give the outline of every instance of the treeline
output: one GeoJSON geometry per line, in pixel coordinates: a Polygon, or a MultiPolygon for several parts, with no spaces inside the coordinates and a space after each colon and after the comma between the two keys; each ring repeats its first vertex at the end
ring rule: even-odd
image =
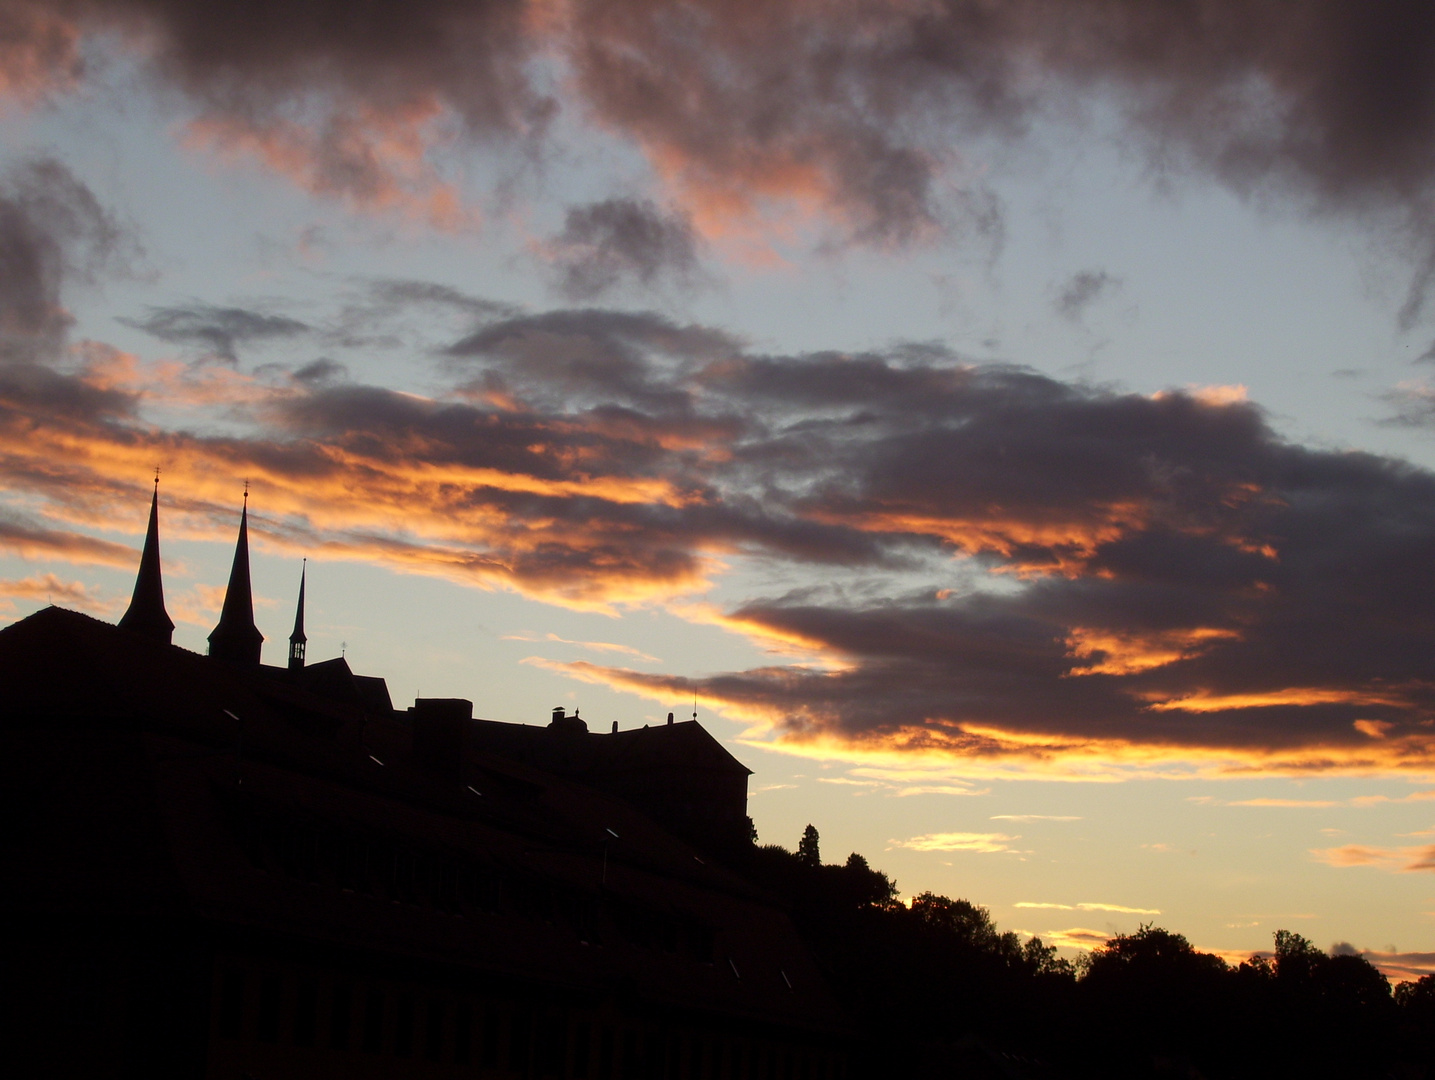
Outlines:
{"type": "Polygon", "coordinates": [[[1272,958],[1254,958],[1236,967],[1193,948],[1182,935],[1150,925],[1112,939],[1073,965],[1036,937],[1023,943],[1016,933],[999,931],[985,907],[926,892],[905,905],[896,899],[896,884],[855,852],[842,864],[823,864],[816,830],[810,825],[795,853],[776,845],[754,845],[745,856],[747,875],[785,904],[847,1012],[854,1046],[852,1077],[1139,1077],[1230,1078],[1309,1077],[1435,1079],[1435,975],[1395,987],[1369,962],[1357,955],[1327,955],[1299,934],[1277,931],[1272,958]]]}

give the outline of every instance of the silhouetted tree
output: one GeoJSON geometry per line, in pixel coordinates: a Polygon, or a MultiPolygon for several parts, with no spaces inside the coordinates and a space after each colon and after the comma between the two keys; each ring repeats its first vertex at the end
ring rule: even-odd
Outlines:
{"type": "Polygon", "coordinates": [[[819,842],[819,834],[815,827],[809,823],[805,829],[797,849],[797,858],[803,865],[814,868],[821,866],[819,842]]]}
{"type": "Polygon", "coordinates": [[[1435,974],[1428,974],[1417,980],[1400,984],[1394,989],[1393,998],[1396,1004],[1413,1020],[1420,1020],[1435,1029],[1435,974]]]}
{"type": "Polygon", "coordinates": [[[1264,1080],[1268,1077],[1369,1078],[1400,1076],[1435,1078],[1426,1066],[1435,1056],[1435,975],[1390,994],[1387,981],[1365,958],[1339,947],[1329,956],[1296,932],[1277,931],[1274,954],[1229,967],[1220,957],[1196,950],[1184,936],[1149,924],[1111,939],[1075,966],[1042,940],[1001,931],[980,904],[927,892],[900,903],[894,882],[855,852],[842,864],[822,865],[817,830],[809,824],[795,853],[777,845],[752,846],[744,856],[743,872],[788,911],[846,1010],[852,1038],[851,1080],[885,1076],[1028,1075],[1079,1078],[1205,1077],[1209,1080],[1264,1080]]]}
{"type": "Polygon", "coordinates": [[[1085,957],[1080,985],[1090,1022],[1110,1024],[1109,1018],[1120,1017],[1118,1030],[1111,1031],[1101,1072],[1111,1076],[1153,1074],[1164,1061],[1178,1071],[1193,1067],[1203,1074],[1209,1074],[1219,1058],[1211,1033],[1220,1033],[1230,1021],[1223,991],[1229,970],[1220,957],[1195,950],[1183,935],[1144,923],[1134,934],[1117,935],[1085,957]]]}
{"type": "Polygon", "coordinates": [[[1417,981],[1403,983],[1396,987],[1393,994],[1393,1000],[1400,1013],[1400,1024],[1403,1041],[1413,1052],[1417,1060],[1435,1061],[1435,975],[1425,975],[1417,981]]]}
{"type": "Polygon", "coordinates": [[[1325,958],[1323,953],[1307,939],[1296,933],[1282,929],[1274,932],[1274,957],[1276,977],[1290,982],[1308,980],[1316,966],[1325,958]]]}
{"type": "Polygon", "coordinates": [[[1072,977],[1076,971],[1072,962],[1058,955],[1057,947],[1046,945],[1039,936],[1032,936],[1022,948],[1023,959],[1032,974],[1038,976],[1072,977]]]}

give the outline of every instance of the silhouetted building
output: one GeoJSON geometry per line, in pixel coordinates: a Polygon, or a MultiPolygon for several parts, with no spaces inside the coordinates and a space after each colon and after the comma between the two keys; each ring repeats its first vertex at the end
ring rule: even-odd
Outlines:
{"type": "Polygon", "coordinates": [[[473,723],[472,738],[478,747],[576,781],[632,803],[678,835],[700,847],[720,854],[748,843],[751,825],[746,812],[747,778],[752,774],[696,721],[673,723],[670,713],[667,725],[593,734],[577,714],[567,716],[564,708],[555,708],[547,728],[480,720],[473,723]]]}
{"type": "Polygon", "coordinates": [[[695,723],[594,736],[560,716],[551,730],[475,721],[463,699],[419,699],[411,710],[394,711],[383,679],[355,675],[342,658],[290,669],[261,665],[254,635],[228,639],[220,629],[252,627],[244,515],[225,611],[208,657],[53,606],[0,631],[0,798],[4,799],[3,849],[6,1058],[15,1075],[251,1078],[350,1077],[718,1078],[830,1080],[843,1071],[835,1005],[787,917],[706,851],[677,837],[687,819],[660,772],[669,767],[710,788],[726,820],[743,813],[747,772],[695,723]],[[239,658],[220,647],[233,639],[248,649],[239,658]]]}

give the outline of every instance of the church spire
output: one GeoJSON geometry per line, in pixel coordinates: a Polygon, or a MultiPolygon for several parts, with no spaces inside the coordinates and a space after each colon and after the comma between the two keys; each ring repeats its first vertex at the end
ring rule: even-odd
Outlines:
{"type": "Polygon", "coordinates": [[[307,639],[304,630],[304,613],[307,560],[303,561],[294,628],[290,636],[290,646],[288,666],[291,671],[304,668],[307,639]]]}
{"type": "Polygon", "coordinates": [[[250,666],[259,666],[263,636],[254,623],[247,534],[247,488],[246,484],[244,503],[231,573],[219,622],[208,638],[210,656],[233,663],[250,666]]]}
{"type": "Polygon", "coordinates": [[[157,506],[158,470],[156,470],[149,520],[139,568],[130,605],[119,623],[120,628],[166,645],[171,643],[174,626],[164,606],[159,547],[157,506]]]}

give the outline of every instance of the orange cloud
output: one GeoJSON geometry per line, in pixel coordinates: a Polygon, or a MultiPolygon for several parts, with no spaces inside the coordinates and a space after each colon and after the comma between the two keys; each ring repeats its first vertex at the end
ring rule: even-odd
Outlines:
{"type": "Polygon", "coordinates": [[[1106,912],[1124,914],[1159,915],[1161,910],[1103,903],[1082,902],[1073,905],[1045,902],[1017,902],[1012,906],[1023,909],[1064,910],[1077,910],[1091,912],[1106,912]]]}
{"type": "Polygon", "coordinates": [[[1384,738],[1388,732],[1397,726],[1387,721],[1360,719],[1353,722],[1353,726],[1356,730],[1372,738],[1384,738]]]}
{"type": "Polygon", "coordinates": [[[1306,706],[1328,704],[1348,704],[1362,706],[1381,705],[1397,707],[1407,704],[1407,700],[1398,695],[1353,689],[1311,687],[1307,688],[1293,687],[1274,691],[1238,694],[1221,694],[1201,691],[1179,698],[1151,703],[1146,707],[1153,711],[1179,711],[1195,713],[1221,712],[1236,709],[1266,708],[1276,706],[1306,706]]]}
{"type": "MultiPolygon", "coordinates": [[[[138,533],[150,469],[161,466],[167,534],[230,543],[241,480],[252,481],[252,540],[259,549],[367,562],[610,614],[623,605],[664,603],[678,616],[719,626],[782,656],[781,663],[694,678],[532,657],[529,662],[668,704],[692,696],[747,726],[747,741],[799,755],[895,771],[873,776],[887,796],[975,794],[974,779],[1026,775],[1104,782],[1135,776],[1248,776],[1323,773],[1435,773],[1434,680],[1355,624],[1407,634],[1396,618],[1372,621],[1370,575],[1388,574],[1387,552],[1358,535],[1332,550],[1335,521],[1290,520],[1277,481],[1294,450],[1267,432],[1253,407],[1092,392],[1026,373],[865,357],[754,358],[728,336],[643,315],[582,310],[527,316],[504,312],[447,351],[463,384],[500,386],[510,406],[479,406],[473,396],[422,395],[210,364],[182,365],[95,347],[80,352],[74,374],[22,379],[0,372],[0,480],[38,524],[0,525],[0,545],[64,553],[64,538],[124,526],[138,533]],[[690,598],[751,558],[780,561],[797,586],[783,596],[719,608],[690,598]],[[847,580],[884,574],[948,577],[890,595],[848,591],[847,580]],[[983,547],[961,566],[971,585],[948,588],[951,544],[983,547]],[[1210,480],[1181,462],[1216,451],[1237,463],[1210,480]],[[661,436],[687,426],[708,431],[719,453],[661,436]],[[1253,539],[1273,530],[1295,558],[1271,561],[1253,539]],[[1027,581],[981,578],[1041,566],[1027,581]],[[1305,567],[1336,564],[1347,572],[1313,578],[1305,567]],[[825,419],[860,406],[863,424],[825,419]],[[1176,464],[1152,464],[1152,442],[1176,464]],[[928,766],[899,776],[899,762],[928,766]]],[[[1302,472],[1337,507],[1356,490],[1395,516],[1419,497],[1416,475],[1302,449],[1302,472]]],[[[492,308],[458,295],[468,316],[492,308]]]]}
{"type": "Polygon", "coordinates": [[[212,628],[218,615],[222,609],[225,592],[225,586],[197,583],[182,591],[171,591],[167,598],[167,608],[174,620],[206,628],[212,628]]]}
{"type": "Polygon", "coordinates": [[[658,658],[642,652],[633,647],[617,643],[594,641],[581,641],[565,639],[551,632],[542,635],[532,632],[503,635],[500,639],[530,642],[549,642],[572,645],[597,652],[613,652],[633,656],[639,659],[656,662],[658,658]]]}
{"type": "MultiPolygon", "coordinates": [[[[84,424],[0,424],[0,473],[34,486],[33,463],[42,461],[51,478],[39,486],[61,496],[46,507],[50,519],[109,529],[115,521],[137,520],[135,480],[162,466],[171,535],[218,539],[227,535],[239,480],[247,476],[256,494],[251,522],[256,544],[292,550],[320,550],[330,557],[357,559],[479,583],[501,584],[580,607],[604,610],[614,603],[638,603],[703,586],[706,562],[687,551],[669,564],[626,547],[630,527],[617,522],[606,536],[595,519],[579,530],[556,514],[512,515],[508,502],[517,497],[538,497],[557,509],[579,498],[614,510],[689,506],[699,497],[664,477],[606,474],[587,451],[562,448],[572,426],[553,428],[554,447],[534,443],[524,451],[548,475],[440,460],[448,449],[416,436],[363,439],[363,450],[312,440],[201,439],[180,433],[84,424]]],[[[293,388],[268,386],[224,368],[193,369],[172,363],[143,364],[125,353],[95,355],[85,376],[99,389],[140,386],[163,408],[247,400],[272,411],[297,397],[293,388]]],[[[136,555],[122,546],[52,529],[8,527],[0,521],[0,545],[21,553],[131,565],[136,555]]]]}
{"type": "Polygon", "coordinates": [[[966,851],[982,853],[999,853],[1013,851],[1009,843],[1020,838],[998,833],[981,833],[950,832],[927,834],[904,840],[888,840],[889,846],[923,852],[947,852],[966,851]]]}
{"type": "Polygon", "coordinates": [[[1327,849],[1312,849],[1310,854],[1319,861],[1331,866],[1343,868],[1362,866],[1370,866],[1403,872],[1435,871],[1435,845],[1394,849],[1377,848],[1358,844],[1351,844],[1327,849]]]}
{"type": "MultiPolygon", "coordinates": [[[[1206,385],[1188,384],[1184,389],[1184,393],[1204,405],[1219,407],[1243,403],[1249,400],[1248,389],[1244,384],[1224,385],[1206,385]]],[[[1169,391],[1157,391],[1152,396],[1155,401],[1171,396],[1169,391]]]]}
{"type": "Polygon", "coordinates": [[[0,549],[28,559],[53,559],[72,563],[105,565],[124,568],[138,566],[138,558],[135,551],[123,545],[77,533],[40,527],[21,521],[10,521],[0,518],[0,549]]]}
{"type": "Polygon", "coordinates": [[[59,604],[105,615],[114,615],[123,609],[124,601],[97,597],[86,584],[80,581],[64,581],[51,572],[37,576],[20,579],[0,580],[0,598],[7,600],[43,601],[53,604],[59,604]]]}
{"type": "Polygon", "coordinates": [[[1090,557],[1101,546],[1141,527],[1146,517],[1145,508],[1129,504],[1087,508],[1085,520],[1039,521],[1014,517],[1008,520],[992,517],[971,518],[955,515],[937,516],[898,510],[836,513],[821,509],[811,512],[816,520],[842,524],[874,533],[912,533],[935,537],[968,554],[989,552],[1011,557],[1025,547],[1045,549],[1050,553],[1040,561],[1016,560],[1006,571],[1014,573],[1059,573],[1072,577],[1079,576],[1090,557]]]}
{"type": "MultiPolygon", "coordinates": [[[[1391,745],[1360,748],[1337,745],[1293,749],[1198,745],[1117,738],[1081,738],[968,724],[900,726],[865,735],[837,735],[814,707],[770,706],[724,693],[724,679],[701,680],[600,666],[583,661],[561,662],[535,657],[525,661],[585,682],[639,695],[660,703],[689,698],[697,688],[706,706],[749,727],[743,743],[821,761],[848,761],[858,765],[923,763],[960,779],[1041,777],[1076,782],[1111,782],[1137,777],[1170,779],[1288,777],[1319,773],[1335,775],[1380,775],[1408,771],[1424,775],[1435,771],[1435,750],[1416,735],[1391,745]]],[[[745,678],[770,672],[777,680],[819,678],[833,673],[806,669],[775,668],[744,672],[745,678]]]]}
{"type": "Polygon", "coordinates": [[[386,108],[364,103],[331,110],[323,119],[307,122],[273,116],[260,117],[234,112],[211,112],[188,123],[185,144],[232,162],[244,158],[253,159],[313,195],[341,198],[356,211],[390,213],[448,232],[476,228],[480,220],[476,210],[466,205],[456,186],[442,180],[429,158],[432,147],[445,140],[441,132],[446,112],[433,96],[386,108]]]}
{"type": "Polygon", "coordinates": [[[80,51],[81,28],[74,20],[40,5],[16,5],[5,10],[6,32],[0,42],[0,105],[6,104],[5,99],[23,106],[33,105],[50,94],[74,89],[79,84],[84,66],[80,51]]]}
{"type": "Polygon", "coordinates": [[[1088,951],[1103,947],[1112,936],[1110,932],[1078,927],[1057,930],[1047,930],[1040,935],[1045,943],[1059,947],[1070,948],[1088,951]]]}
{"type": "Polygon", "coordinates": [[[1216,641],[1239,639],[1240,633],[1234,630],[1202,627],[1146,633],[1134,631],[1072,627],[1067,638],[1070,655],[1087,663],[1071,668],[1071,675],[1099,674],[1126,675],[1167,665],[1199,654],[1216,641]]]}

